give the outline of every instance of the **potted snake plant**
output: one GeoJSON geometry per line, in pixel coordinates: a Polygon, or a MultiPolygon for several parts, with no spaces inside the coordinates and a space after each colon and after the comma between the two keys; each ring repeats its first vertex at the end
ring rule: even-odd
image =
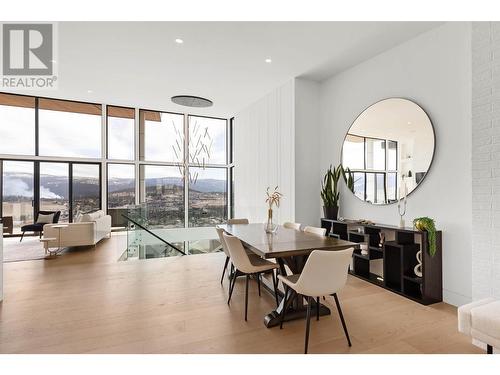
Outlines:
{"type": "Polygon", "coordinates": [[[340,179],[341,175],[343,175],[343,169],[341,165],[334,167],[330,166],[323,179],[321,187],[321,197],[323,201],[323,206],[324,214],[325,218],[330,219],[336,220],[338,216],[339,204],[339,197],[340,193],[338,187],[338,183],[340,179]]]}

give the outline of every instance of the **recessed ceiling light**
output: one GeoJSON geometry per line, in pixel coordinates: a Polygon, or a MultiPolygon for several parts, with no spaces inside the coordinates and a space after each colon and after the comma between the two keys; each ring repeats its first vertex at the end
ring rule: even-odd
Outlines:
{"type": "Polygon", "coordinates": [[[267,63],[271,63],[272,61],[272,59],[270,58],[266,58],[265,61],[267,63]]]}
{"type": "Polygon", "coordinates": [[[413,124],[411,122],[407,122],[408,126],[409,125],[413,124]]]}
{"type": "Polygon", "coordinates": [[[184,39],[176,38],[175,41],[177,44],[183,44],[184,41],[182,40],[184,39]]]}
{"type": "Polygon", "coordinates": [[[88,92],[89,94],[94,92],[92,91],[94,90],[87,90],[87,94],[88,92]]]}

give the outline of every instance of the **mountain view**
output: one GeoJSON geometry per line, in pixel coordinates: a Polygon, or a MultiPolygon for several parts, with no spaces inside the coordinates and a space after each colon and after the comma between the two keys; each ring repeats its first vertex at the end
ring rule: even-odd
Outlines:
{"type": "MultiPolygon", "coordinates": [[[[61,210],[60,222],[69,222],[71,208],[73,221],[83,213],[92,212],[101,207],[100,196],[99,179],[90,177],[73,177],[73,203],[69,202],[69,181],[67,176],[40,175],[40,209],[52,211],[61,210]]],[[[145,186],[145,199],[157,220],[157,224],[172,227],[184,227],[184,190],[183,179],[179,177],[166,177],[164,178],[147,178],[145,186]]],[[[226,180],[208,179],[198,179],[195,184],[190,184],[189,197],[189,226],[212,226],[222,222],[227,215],[227,205],[226,180]]],[[[4,172],[3,179],[3,202],[4,214],[8,216],[19,216],[14,219],[19,225],[32,220],[33,174],[4,172]]],[[[108,178],[108,200],[107,205],[109,209],[115,209],[124,208],[135,204],[135,180],[128,178],[108,178]]]]}
{"type": "MultiPolygon", "coordinates": [[[[17,196],[30,197],[33,195],[33,176],[28,174],[18,173],[11,173],[5,172],[3,178],[3,194],[4,198],[17,196]]],[[[64,176],[41,175],[40,177],[42,188],[40,193],[42,198],[50,199],[67,198],[68,192],[68,178],[64,176]]],[[[213,179],[198,179],[195,185],[191,185],[191,190],[203,193],[214,192],[222,193],[226,191],[226,181],[213,179]]],[[[108,192],[121,192],[130,191],[135,189],[135,183],[133,179],[123,178],[110,178],[108,181],[108,192]]],[[[183,186],[183,182],[182,178],[174,177],[168,177],[164,178],[151,178],[146,180],[146,188],[159,185],[183,186]]],[[[83,196],[85,193],[92,194],[95,192],[95,186],[94,179],[82,178],[74,178],[74,186],[83,196]]]]}

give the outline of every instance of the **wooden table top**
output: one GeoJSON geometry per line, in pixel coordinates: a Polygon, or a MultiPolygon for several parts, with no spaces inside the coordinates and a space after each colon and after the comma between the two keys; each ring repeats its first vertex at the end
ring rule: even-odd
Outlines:
{"type": "Polygon", "coordinates": [[[230,225],[219,225],[228,233],[237,237],[242,241],[244,245],[255,253],[265,258],[276,258],[306,255],[315,250],[341,250],[353,247],[358,248],[359,244],[331,237],[321,236],[291,229],[280,226],[275,234],[269,234],[265,232],[264,224],[238,224],[230,225]]]}

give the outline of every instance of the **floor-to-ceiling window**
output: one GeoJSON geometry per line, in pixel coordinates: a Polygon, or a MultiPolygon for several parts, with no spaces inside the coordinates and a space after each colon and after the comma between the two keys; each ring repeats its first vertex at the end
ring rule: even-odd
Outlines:
{"type": "Polygon", "coordinates": [[[44,156],[75,158],[101,158],[101,148],[102,106],[97,104],[82,103],[78,102],[40,98],[38,106],[39,148],[39,155],[44,156]]]}
{"type": "Polygon", "coordinates": [[[189,200],[189,227],[213,226],[225,221],[227,217],[227,169],[223,168],[206,168],[190,167],[189,200]]]}
{"type": "Polygon", "coordinates": [[[135,204],[135,164],[121,164],[109,163],[107,173],[107,199],[108,209],[122,209],[135,204]]]}
{"type": "Polygon", "coordinates": [[[175,166],[153,165],[141,165],[141,194],[148,207],[148,218],[153,224],[171,227],[184,227],[185,215],[184,192],[184,180],[183,171],[175,166]]]}
{"type": "Polygon", "coordinates": [[[32,222],[39,210],[61,211],[60,221],[74,222],[81,214],[104,208],[112,215],[115,226],[123,225],[122,214],[128,207],[141,203],[147,204],[150,213],[159,224],[172,227],[212,226],[226,220],[230,212],[229,206],[233,174],[231,136],[228,121],[224,119],[142,109],[0,93],[0,183],[2,190],[2,216],[13,217],[17,233],[21,225],[32,222]]]}
{"type": "Polygon", "coordinates": [[[35,113],[36,99],[32,97],[4,94],[0,94],[0,154],[25,155],[35,155],[35,113]]]}
{"type": "Polygon", "coordinates": [[[34,216],[34,162],[28,161],[15,161],[10,160],[2,162],[2,216],[12,218],[13,226],[13,233],[20,233],[21,226],[33,222],[34,216]]]}
{"type": "Polygon", "coordinates": [[[101,201],[100,164],[88,164],[74,163],[72,166],[72,217],[75,221],[80,215],[98,210],[101,208],[101,201]]]}
{"type": "Polygon", "coordinates": [[[141,143],[141,152],[140,159],[144,161],[151,161],[169,163],[181,163],[184,159],[184,116],[180,114],[141,110],[140,113],[140,125],[141,143]]]}
{"type": "Polygon", "coordinates": [[[59,220],[61,222],[70,222],[70,201],[69,197],[70,187],[70,180],[69,175],[70,171],[70,167],[69,163],[63,162],[40,162],[40,210],[47,211],[62,211],[59,220]]]}
{"type": "Polygon", "coordinates": [[[228,201],[227,197],[228,183],[228,166],[230,150],[228,148],[228,120],[195,116],[188,116],[189,138],[189,169],[188,173],[189,187],[189,198],[188,203],[189,227],[208,226],[213,226],[226,220],[228,216],[228,201]]]}
{"type": "Polygon", "coordinates": [[[123,160],[134,160],[135,156],[135,110],[132,108],[128,108],[112,106],[107,106],[107,145],[108,159],[123,160]]]}

